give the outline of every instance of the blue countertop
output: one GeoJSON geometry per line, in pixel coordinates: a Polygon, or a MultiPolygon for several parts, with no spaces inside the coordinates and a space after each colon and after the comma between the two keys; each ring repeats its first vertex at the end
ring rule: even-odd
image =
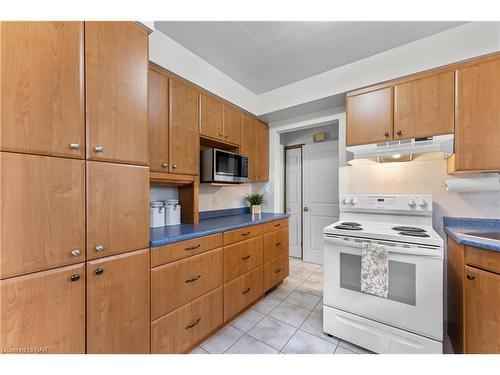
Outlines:
{"type": "Polygon", "coordinates": [[[150,233],[150,246],[155,247],[190,239],[209,235],[263,223],[290,217],[288,214],[270,213],[263,213],[260,215],[242,214],[203,219],[197,224],[180,224],[180,225],[151,228],[150,233]]]}
{"type": "Polygon", "coordinates": [[[457,243],[480,248],[488,250],[500,252],[500,241],[468,235],[463,233],[476,232],[500,232],[500,219],[477,219],[463,218],[443,217],[443,223],[444,231],[457,243]]]}

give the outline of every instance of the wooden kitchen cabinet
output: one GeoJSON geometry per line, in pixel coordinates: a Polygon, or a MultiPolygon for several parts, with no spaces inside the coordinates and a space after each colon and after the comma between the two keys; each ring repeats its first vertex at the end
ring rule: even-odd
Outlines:
{"type": "Polygon", "coordinates": [[[1,94],[0,99],[0,144],[1,150],[8,151],[78,158],[84,158],[84,137],[83,52],[83,22],[0,22],[0,90],[1,94]]]}
{"type": "Polygon", "coordinates": [[[465,353],[481,353],[500,354],[500,274],[485,271],[471,266],[465,266],[465,309],[464,313],[465,353]]]}
{"type": "Polygon", "coordinates": [[[88,159],[144,165],[148,164],[148,32],[133,22],[108,22],[85,22],[85,55],[87,155],[88,159]]]}
{"type": "Polygon", "coordinates": [[[150,170],[160,172],[169,172],[169,129],[168,125],[169,111],[169,78],[151,65],[148,74],[148,93],[149,99],[148,103],[149,113],[149,117],[148,121],[149,127],[149,150],[150,170]]]}
{"type": "Polygon", "coordinates": [[[439,74],[433,74],[429,76],[395,85],[394,90],[394,139],[403,139],[425,137],[437,135],[452,134],[454,131],[454,75],[453,71],[446,71],[439,74]]]}
{"type": "Polygon", "coordinates": [[[169,84],[170,92],[169,96],[170,104],[170,139],[169,156],[170,164],[169,171],[172,173],[192,175],[199,175],[199,93],[194,87],[177,79],[170,78],[169,84]]]}
{"type": "Polygon", "coordinates": [[[346,145],[349,146],[387,141],[393,139],[393,87],[388,87],[382,89],[354,95],[348,95],[346,99],[347,115],[346,138],[346,145]]]}
{"type": "Polygon", "coordinates": [[[269,178],[269,130],[268,125],[255,118],[245,114],[243,115],[242,130],[242,142],[240,150],[240,153],[248,157],[249,161],[248,178],[253,181],[267,181],[269,178]]]}
{"type": "Polygon", "coordinates": [[[227,142],[238,145],[241,145],[241,141],[242,121],[243,115],[241,111],[225,103],[224,102],[223,109],[223,118],[224,138],[227,142]]]}
{"type": "Polygon", "coordinates": [[[227,321],[231,319],[246,307],[255,301],[263,295],[263,268],[261,266],[224,285],[224,321],[227,321]]]}
{"type": "Polygon", "coordinates": [[[149,173],[146,167],[111,163],[87,161],[87,197],[86,201],[87,223],[87,259],[93,259],[132,250],[148,247],[150,234],[149,225],[149,173]]]}
{"type": "Polygon", "coordinates": [[[482,59],[464,65],[456,70],[455,132],[455,154],[449,160],[448,173],[487,171],[500,171],[500,56],[482,59]]]}
{"type": "Polygon", "coordinates": [[[137,251],[87,262],[87,353],[102,353],[110,354],[117,353],[125,354],[150,352],[150,304],[149,297],[150,293],[149,282],[149,248],[137,251]]]}
{"type": "Polygon", "coordinates": [[[202,92],[200,96],[201,102],[200,133],[200,135],[206,136],[220,140],[224,140],[224,136],[223,119],[224,119],[223,112],[223,103],[216,98],[210,95],[202,92]]]}
{"type": "Polygon", "coordinates": [[[254,238],[224,247],[224,282],[226,283],[263,264],[263,240],[262,235],[254,238]]]}
{"type": "Polygon", "coordinates": [[[0,231],[0,278],[5,278],[85,261],[85,161],[79,160],[24,154],[1,152],[0,156],[1,210],[0,231]]]}
{"type": "Polygon", "coordinates": [[[81,354],[85,353],[85,267],[83,263],[31,274],[0,281],[0,307],[1,311],[0,336],[0,350],[4,353],[40,353],[57,354],[68,353],[81,354]]]}

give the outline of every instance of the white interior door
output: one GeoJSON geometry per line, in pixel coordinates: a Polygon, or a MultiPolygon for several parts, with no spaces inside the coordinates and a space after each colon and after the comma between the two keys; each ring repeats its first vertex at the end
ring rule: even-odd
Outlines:
{"type": "Polygon", "coordinates": [[[323,263],[323,228],[338,220],[339,212],[339,202],[338,179],[339,166],[338,157],[338,141],[316,143],[304,146],[303,175],[303,219],[304,223],[303,228],[303,259],[306,261],[321,264],[323,263]]]}
{"type": "Polygon", "coordinates": [[[302,147],[296,148],[286,149],[285,153],[286,161],[286,181],[285,185],[286,193],[286,200],[285,204],[286,212],[290,214],[289,223],[289,255],[293,257],[302,258],[302,147]]]}

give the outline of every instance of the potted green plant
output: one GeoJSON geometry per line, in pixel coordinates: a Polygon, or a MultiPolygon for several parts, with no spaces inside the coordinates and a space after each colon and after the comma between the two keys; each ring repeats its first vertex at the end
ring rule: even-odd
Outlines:
{"type": "Polygon", "coordinates": [[[252,215],[259,214],[261,214],[262,210],[262,205],[266,205],[267,203],[264,198],[264,194],[255,193],[253,194],[249,194],[243,197],[251,206],[251,211],[252,215]]]}

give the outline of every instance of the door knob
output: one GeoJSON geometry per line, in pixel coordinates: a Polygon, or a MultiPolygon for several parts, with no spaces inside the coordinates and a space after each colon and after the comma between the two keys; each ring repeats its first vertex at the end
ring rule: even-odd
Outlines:
{"type": "Polygon", "coordinates": [[[309,208],[308,207],[304,207],[303,210],[305,212],[309,211],[309,208]]]}

